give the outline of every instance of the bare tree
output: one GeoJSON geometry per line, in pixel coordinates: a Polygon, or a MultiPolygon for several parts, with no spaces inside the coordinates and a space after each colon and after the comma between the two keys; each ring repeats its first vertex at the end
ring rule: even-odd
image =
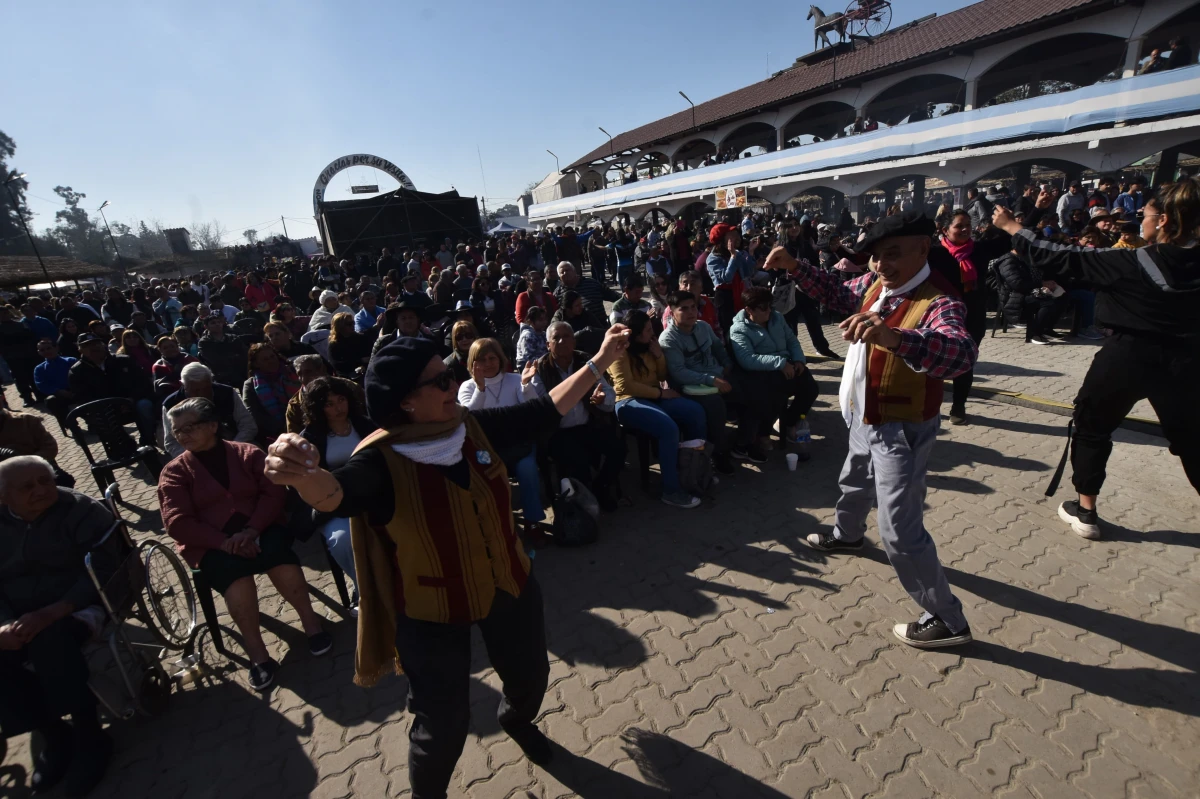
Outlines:
{"type": "Polygon", "coordinates": [[[258,239],[258,231],[254,229],[248,229],[243,231],[242,235],[246,240],[248,244],[253,245],[258,239]]]}
{"type": "Polygon", "coordinates": [[[229,232],[217,219],[211,222],[205,222],[193,223],[191,230],[193,240],[200,250],[213,250],[220,249],[229,232]]]}

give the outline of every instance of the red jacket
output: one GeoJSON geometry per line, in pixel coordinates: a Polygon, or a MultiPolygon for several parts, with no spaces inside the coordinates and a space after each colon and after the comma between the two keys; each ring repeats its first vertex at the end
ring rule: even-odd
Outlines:
{"type": "Polygon", "coordinates": [[[539,306],[545,308],[548,315],[552,315],[557,309],[557,301],[552,293],[543,289],[542,296],[543,302],[539,302],[527,291],[521,293],[517,296],[516,303],[516,319],[519,324],[524,323],[526,315],[530,307],[539,306]]]}
{"type": "Polygon", "coordinates": [[[235,441],[222,443],[227,449],[230,489],[222,487],[192,453],[186,451],[165,466],[159,478],[158,495],[162,518],[168,535],[176,541],[180,555],[193,567],[197,567],[208,550],[221,548],[228,537],[221,531],[236,511],[250,518],[248,526],[260,531],[283,522],[285,489],[270,482],[264,475],[266,453],[254,445],[235,441]]]}
{"type": "Polygon", "coordinates": [[[259,286],[247,285],[244,292],[246,298],[250,300],[253,308],[257,309],[261,303],[265,303],[269,306],[269,310],[274,310],[277,303],[278,291],[270,282],[264,281],[259,286]]]}

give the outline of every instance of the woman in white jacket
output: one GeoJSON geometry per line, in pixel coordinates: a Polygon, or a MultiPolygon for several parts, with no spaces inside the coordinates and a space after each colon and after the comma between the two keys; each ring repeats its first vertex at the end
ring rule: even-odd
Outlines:
{"type": "MultiPolygon", "coordinates": [[[[509,363],[499,342],[492,338],[480,338],[471,345],[467,360],[467,368],[473,379],[460,384],[457,400],[460,405],[473,411],[511,406],[536,398],[538,394],[531,382],[523,386],[521,375],[508,371],[509,363]]],[[[515,474],[519,485],[525,531],[528,540],[539,540],[535,526],[546,518],[541,499],[540,480],[535,447],[526,445],[511,451],[500,450],[498,454],[503,459],[510,474],[515,474]]],[[[526,369],[532,371],[533,362],[526,364],[526,369]]]]}

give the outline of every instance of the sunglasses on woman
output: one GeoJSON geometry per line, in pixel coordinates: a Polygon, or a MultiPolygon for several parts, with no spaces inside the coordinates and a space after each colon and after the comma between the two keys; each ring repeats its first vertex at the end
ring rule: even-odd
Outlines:
{"type": "Polygon", "coordinates": [[[432,385],[440,391],[448,391],[456,382],[453,368],[448,368],[432,378],[428,380],[418,382],[413,389],[416,390],[428,385],[432,385]]]}

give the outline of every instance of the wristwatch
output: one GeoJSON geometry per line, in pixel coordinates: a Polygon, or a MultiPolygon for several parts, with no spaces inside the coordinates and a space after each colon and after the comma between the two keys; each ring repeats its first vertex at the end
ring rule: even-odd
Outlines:
{"type": "Polygon", "coordinates": [[[593,361],[589,359],[586,364],[598,382],[602,379],[602,373],[593,361]]]}

